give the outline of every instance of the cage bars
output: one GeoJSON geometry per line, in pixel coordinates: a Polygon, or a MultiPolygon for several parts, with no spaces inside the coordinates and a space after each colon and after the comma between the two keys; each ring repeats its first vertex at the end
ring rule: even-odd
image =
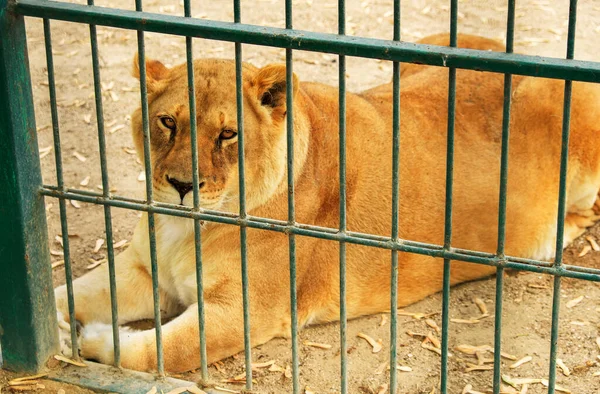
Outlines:
{"type": "MultiPolygon", "coordinates": [[[[449,67],[448,99],[447,137],[446,158],[446,183],[445,206],[444,237],[444,251],[451,251],[452,225],[453,170],[454,164],[454,144],[455,122],[456,92],[456,67],[449,67]]],[[[449,322],[450,324],[449,312],[451,272],[451,259],[445,256],[443,266],[442,307],[442,327],[441,350],[441,389],[442,393],[447,393],[448,369],[448,352],[449,322]]],[[[458,0],[452,0],[450,10],[450,47],[457,48],[457,36],[458,0]]]]}
{"type": "Polygon", "coordinates": [[[434,46],[389,40],[366,38],[358,38],[345,35],[318,33],[300,30],[292,30],[247,24],[222,22],[145,12],[140,12],[41,0],[19,0],[12,8],[22,15],[115,27],[119,28],[137,30],[183,36],[190,36],[215,40],[327,53],[402,62],[416,62],[420,64],[450,67],[560,79],[567,79],[588,82],[600,82],[600,63],[594,62],[502,53],[469,49],[434,46]]]}
{"type": "MultiPolygon", "coordinates": [[[[51,118],[53,134],[53,141],[56,172],[57,187],[63,191],[65,187],[64,182],[62,162],[62,149],[60,141],[60,131],[57,104],[56,87],[54,71],[54,63],[52,50],[51,31],[50,20],[43,19],[46,59],[46,64],[47,68],[51,118]]],[[[61,227],[61,234],[63,242],[63,257],[65,269],[65,283],[67,294],[72,357],[77,360],[80,358],[77,337],[77,328],[75,314],[75,309],[72,278],[72,264],[70,256],[70,241],[68,235],[68,225],[66,207],[66,201],[63,199],[59,199],[59,212],[61,227]]]]}
{"type": "MultiPolygon", "coordinates": [[[[146,187],[146,202],[150,207],[153,203],[153,186],[151,154],[150,140],[151,136],[150,132],[147,83],[144,30],[137,30],[138,53],[142,118],[143,143],[144,163],[146,187]]],[[[162,341],[162,330],[160,308],[160,296],[158,278],[158,266],[156,246],[155,221],[155,215],[153,211],[148,211],[147,218],[149,237],[149,250],[151,269],[154,309],[155,330],[157,354],[157,369],[160,376],[164,375],[164,361],[162,341]]],[[[136,12],[142,12],[142,0],[136,0],[136,12]]]]}
{"type": "Polygon", "coordinates": [[[296,234],[339,242],[341,393],[348,392],[346,285],[346,243],[383,248],[391,251],[390,392],[397,390],[397,315],[398,252],[416,253],[444,259],[443,280],[441,390],[446,394],[448,379],[448,353],[450,262],[454,260],[488,265],[497,267],[496,290],[493,391],[499,394],[501,374],[500,366],[503,274],[505,267],[555,275],[548,393],[555,392],[560,282],[563,276],[600,282],[600,270],[567,265],[562,262],[562,247],[566,209],[566,184],[572,80],[600,82],[600,67],[598,63],[573,60],[577,0],[570,0],[567,59],[552,59],[513,54],[515,1],[508,1],[506,54],[457,48],[457,28],[458,1],[452,0],[450,10],[450,48],[400,42],[400,0],[394,0],[394,40],[378,40],[345,36],[345,0],[338,1],[338,35],[293,30],[292,0],[286,0],[286,29],[253,26],[241,23],[240,0],[234,0],[234,23],[208,21],[191,18],[190,0],[184,0],[184,17],[152,14],[142,11],[141,0],[136,0],[136,12],[97,7],[89,0],[87,6],[31,0],[23,0],[13,4],[11,10],[20,14],[44,18],[44,26],[57,171],[57,186],[43,184],[36,195],[58,197],[61,214],[70,316],[75,355],[77,355],[68,235],[65,203],[67,199],[104,205],[111,294],[115,365],[119,364],[119,338],[112,242],[111,206],[147,212],[153,286],[158,373],[164,375],[158,285],[158,265],[156,253],[155,214],[192,218],[195,232],[201,371],[203,380],[208,378],[204,324],[202,276],[201,221],[232,224],[240,227],[241,268],[244,318],[246,389],[252,390],[250,326],[250,306],[248,280],[247,227],[288,234],[289,245],[290,303],[293,393],[299,393],[297,290],[296,285],[296,234]],[[557,225],[556,256],[554,263],[506,256],[506,217],[512,74],[565,79],[560,181],[557,225]],[[504,73],[504,92],[497,250],[495,254],[452,248],[452,193],[457,67],[504,73]],[[449,67],[446,169],[446,206],[443,245],[435,245],[399,238],[400,95],[400,65],[402,61],[449,67]],[[392,178],[392,231],[390,237],[348,231],[346,205],[346,56],[377,58],[393,61],[392,178]],[[292,49],[306,50],[339,54],[339,228],[325,228],[296,222],[294,199],[294,98],[292,49]],[[286,48],[286,69],[288,219],[284,221],[250,216],[247,212],[245,190],[244,155],[242,43],[286,48]],[[192,154],[194,207],[190,208],[153,201],[151,157],[144,36],[144,30],[186,36],[186,49],[192,154]],[[238,135],[239,215],[201,209],[199,185],[196,112],[192,36],[235,42],[236,88],[238,135]],[[108,177],[96,30],[96,24],[137,30],[139,59],[146,184],[146,201],[111,195],[108,177]],[[50,19],[89,23],[103,191],[98,193],[68,188],[64,186],[50,31],[50,19]]]}
{"type": "MultiPolygon", "coordinates": [[[[286,47],[286,127],[287,149],[287,179],[288,201],[288,226],[294,226],[296,222],[295,213],[294,158],[294,103],[293,58],[292,49],[286,47]]],[[[292,394],[300,394],[299,367],[298,332],[297,287],[296,235],[290,232],[288,237],[290,284],[290,315],[291,333],[292,365],[292,394]]],[[[293,11],[292,0],[286,0],[285,7],[285,21],[286,29],[293,29],[293,11]]]]}
{"type": "MultiPolygon", "coordinates": [[[[393,102],[392,117],[392,220],[391,225],[392,229],[391,238],[392,242],[399,242],[399,217],[400,169],[400,62],[393,62],[392,98],[393,102]]],[[[398,317],[397,313],[398,305],[398,250],[391,250],[391,256],[390,311],[390,393],[396,394],[398,385],[397,360],[397,325],[398,317]]],[[[394,18],[393,41],[400,41],[401,33],[401,13],[400,0],[394,0],[394,18]]]]}
{"type": "MultiPolygon", "coordinates": [[[[247,216],[246,207],[245,176],[244,146],[244,125],[243,104],[244,100],[243,91],[242,56],[242,47],[240,42],[235,42],[236,93],[237,109],[238,145],[238,164],[239,186],[239,217],[244,220],[247,216]]],[[[247,391],[252,389],[251,345],[250,330],[250,306],[248,276],[247,241],[247,226],[242,224],[240,227],[240,243],[241,265],[242,287],[243,303],[245,358],[246,387],[247,391]]],[[[241,13],[240,0],[234,0],[234,23],[238,24],[241,23],[241,13]]]]}
{"type": "MultiPolygon", "coordinates": [[[[556,243],[554,267],[559,270],[563,268],[564,225],[566,216],[566,195],[568,163],[570,128],[571,105],[572,87],[572,81],[568,79],[565,82],[562,127],[562,139],[560,163],[560,175],[559,186],[557,228],[556,243]]],[[[558,348],[560,302],[561,292],[561,276],[555,276],[554,279],[550,349],[548,394],[555,394],[556,378],[556,363],[558,348]]],[[[566,59],[570,60],[574,58],[576,27],[577,0],[570,0],[566,59]]]]}
{"type": "MultiPolygon", "coordinates": [[[[199,190],[200,178],[198,166],[197,115],[195,89],[193,49],[193,38],[187,35],[186,40],[186,55],[188,82],[189,108],[190,118],[190,128],[192,159],[193,204],[195,213],[200,211],[200,194],[199,190]]],[[[202,222],[198,219],[194,219],[195,254],[196,264],[197,299],[199,323],[199,336],[201,371],[201,376],[204,381],[208,381],[208,372],[205,327],[204,302],[202,259],[202,239],[201,234],[202,222]]],[[[191,19],[191,5],[190,0],[184,0],[184,16],[191,19]]]]}
{"type": "MultiPolygon", "coordinates": [[[[500,181],[499,200],[498,228],[497,256],[501,261],[505,256],[506,224],[506,202],[508,179],[508,169],[510,125],[511,98],[512,86],[512,74],[504,74],[503,110],[500,181]]],[[[496,272],[496,280],[494,334],[494,357],[493,390],[494,394],[499,394],[501,389],[501,360],[503,291],[504,266],[498,265],[496,272]]],[[[506,53],[512,53],[514,42],[515,8],[515,0],[509,0],[507,16],[506,53]]]]}
{"type": "MultiPolygon", "coordinates": [[[[103,107],[102,91],[96,25],[89,24],[92,63],[97,124],[103,195],[106,197],[110,197],[110,190],[108,172],[108,165],[106,155],[106,146],[103,107]]],[[[120,366],[120,342],[118,322],[118,305],[116,283],[112,225],[111,207],[104,205],[104,210],[107,258],[109,270],[109,281],[111,300],[111,319],[113,334],[113,362],[116,367],[120,366]]],[[[93,6],[94,0],[88,0],[88,5],[93,6]]]]}
{"type": "MultiPolygon", "coordinates": [[[[339,91],[338,89],[339,133],[339,229],[340,234],[345,234],[347,230],[347,218],[346,205],[347,201],[346,190],[346,60],[345,55],[340,54],[338,60],[339,64],[338,75],[339,91]]],[[[339,245],[339,291],[340,313],[340,368],[341,382],[340,393],[345,394],[348,392],[348,383],[347,330],[346,263],[346,242],[340,240],[339,245]]],[[[343,37],[346,33],[346,13],[344,0],[338,0],[338,34],[343,37]]]]}

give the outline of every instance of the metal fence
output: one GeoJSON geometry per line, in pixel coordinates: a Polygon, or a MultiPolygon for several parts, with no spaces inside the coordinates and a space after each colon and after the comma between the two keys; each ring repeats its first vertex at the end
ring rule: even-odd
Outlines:
{"type": "MultiPolygon", "coordinates": [[[[0,262],[0,336],[5,368],[24,371],[40,370],[56,348],[56,323],[47,240],[43,196],[59,198],[72,337],[76,346],[72,278],[65,201],[74,200],[104,205],[111,294],[115,294],[114,252],[112,238],[111,208],[116,207],[148,212],[159,375],[165,375],[162,353],[154,214],[193,218],[195,226],[202,376],[208,379],[204,326],[200,221],[209,221],[236,225],[240,228],[243,289],[246,389],[252,389],[252,380],[246,237],[247,227],[289,234],[289,254],[293,373],[293,393],[300,392],[297,332],[296,287],[296,234],[340,242],[340,297],[341,393],[348,393],[346,338],[346,288],[345,265],[347,242],[391,250],[390,392],[396,392],[398,251],[441,257],[444,261],[442,324],[441,393],[448,393],[448,350],[449,304],[451,260],[497,266],[493,392],[499,394],[501,386],[501,346],[503,271],[508,268],[554,275],[554,287],[548,393],[555,393],[557,343],[561,277],[600,281],[600,270],[563,264],[562,253],[572,81],[600,82],[600,63],[573,60],[577,1],[570,0],[567,55],[565,60],[513,54],[515,0],[508,0],[506,54],[457,48],[458,0],[450,0],[450,48],[400,42],[400,0],[394,0],[393,41],[345,36],[345,1],[339,0],[338,35],[294,30],[292,24],[292,0],[286,0],[286,29],[241,24],[240,0],[234,0],[234,24],[191,18],[190,0],[184,2],[185,16],[171,16],[142,12],[142,0],[136,0],[136,12],[98,7],[88,0],[88,6],[41,0],[0,1],[0,198],[0,248],[2,255],[0,262]],[[192,70],[192,37],[235,42],[240,209],[237,215],[205,210],[199,207],[197,138],[194,94],[189,95],[194,176],[194,205],[192,209],[153,201],[149,145],[149,129],[144,44],[144,31],[186,36],[189,90],[194,93],[194,77],[192,70]],[[562,79],[565,83],[556,256],[553,263],[505,256],[505,225],[512,74],[562,79]],[[496,254],[452,248],[452,197],[456,68],[504,73],[504,90],[498,244],[496,254]],[[400,61],[447,67],[449,75],[445,234],[443,245],[433,245],[400,239],[398,230],[400,129],[400,61]],[[348,231],[346,225],[346,172],[345,55],[393,61],[393,160],[392,233],[387,237],[348,231]],[[339,228],[324,228],[295,222],[294,196],[292,84],[293,49],[339,54],[339,145],[340,209],[339,228]],[[287,137],[288,221],[250,216],[245,208],[244,144],[241,67],[242,43],[286,48],[287,84],[287,137]],[[112,195],[109,188],[96,31],[96,25],[137,30],[144,140],[146,201],[112,195]],[[103,192],[98,193],[67,188],[63,180],[50,29],[50,19],[90,24],[90,31],[103,192]],[[57,176],[57,185],[43,185],[41,180],[23,16],[43,18],[57,176]]],[[[100,387],[100,373],[91,367],[85,377],[58,373],[55,378],[100,387]]],[[[141,375],[129,375],[128,379],[111,388],[115,391],[134,392],[133,387],[148,380],[141,375]]],[[[112,297],[115,366],[120,364],[116,297],[112,297]]]]}

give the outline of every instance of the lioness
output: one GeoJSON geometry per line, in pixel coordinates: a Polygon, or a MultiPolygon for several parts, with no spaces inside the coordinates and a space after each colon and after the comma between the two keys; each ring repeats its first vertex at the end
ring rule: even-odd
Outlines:
{"type": "MultiPolygon", "coordinates": [[[[551,260],[555,245],[564,81],[514,76],[513,83],[508,189],[506,250],[508,255],[551,260]]],[[[503,93],[503,75],[458,69],[454,178],[453,247],[489,252],[496,251],[503,93]]],[[[401,94],[400,237],[435,244],[443,243],[448,75],[447,69],[403,64],[401,94]]],[[[359,94],[347,94],[347,206],[349,230],[387,236],[391,233],[392,159],[392,86],[387,84],[359,94]]],[[[259,69],[244,63],[243,78],[247,209],[251,215],[287,220],[286,142],[286,74],[284,65],[269,65],[259,69]]],[[[295,197],[297,222],[334,228],[339,224],[338,191],[338,89],[321,84],[300,82],[294,75],[295,197]]],[[[238,213],[237,123],[234,62],[223,60],[196,60],[195,67],[201,207],[238,213]]],[[[156,215],[156,230],[161,312],[175,318],[162,327],[166,370],[174,372],[191,370],[200,366],[193,220],[156,215]]],[[[174,204],[193,205],[189,108],[186,65],[168,68],[158,61],[147,61],[152,166],[155,200],[174,204]]],[[[207,354],[209,363],[235,354],[244,348],[239,227],[207,222],[202,227],[207,354]]],[[[287,235],[248,228],[249,283],[252,345],[260,345],[275,337],[290,336],[290,309],[287,235]]],[[[600,86],[574,82],[567,195],[566,245],[595,220],[591,213],[600,185],[600,144],[597,139],[600,120],[600,86]]],[[[297,273],[299,325],[336,321],[339,317],[338,243],[309,237],[297,237],[297,273]]],[[[76,319],[83,324],[81,343],[83,357],[111,364],[113,357],[108,271],[105,265],[74,281],[76,319]]],[[[349,244],[347,248],[347,299],[349,319],[390,309],[390,251],[349,244]]],[[[147,219],[144,215],[137,226],[130,247],[116,259],[119,325],[153,316],[153,306],[147,219]]],[[[403,253],[399,257],[398,305],[405,306],[441,290],[442,266],[439,258],[403,253]]],[[[121,332],[122,366],[138,370],[157,369],[154,330],[121,332]]],[[[457,262],[452,265],[452,284],[493,275],[494,267],[457,262]]],[[[480,37],[460,36],[459,46],[502,51],[500,43],[480,37]]],[[[140,158],[144,155],[140,108],[132,115],[132,132],[140,158]]],[[[68,316],[66,288],[56,288],[57,307],[62,320],[68,316]]],[[[448,45],[448,35],[425,38],[424,43],[448,45]]]]}

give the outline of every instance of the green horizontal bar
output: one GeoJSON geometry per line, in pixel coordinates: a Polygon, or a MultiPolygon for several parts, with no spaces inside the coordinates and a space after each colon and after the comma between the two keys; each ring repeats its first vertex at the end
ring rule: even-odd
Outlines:
{"type": "Polygon", "coordinates": [[[174,35],[199,37],[218,40],[336,54],[341,55],[417,63],[438,66],[471,69],[475,70],[592,82],[600,82],[600,63],[457,48],[444,47],[376,39],[258,26],[246,24],[222,22],[143,12],[131,11],[42,0],[20,0],[14,4],[13,11],[23,15],[107,26],[126,29],[147,31],[174,35]]]}
{"type": "MultiPolygon", "coordinates": [[[[198,218],[198,215],[190,214],[192,208],[179,205],[157,202],[153,202],[152,206],[160,209],[165,208],[171,210],[176,213],[168,213],[179,217],[198,218]]],[[[214,221],[232,224],[238,224],[239,215],[225,212],[204,209],[199,210],[203,214],[232,219],[229,221],[212,220],[214,221]]],[[[69,188],[66,188],[64,192],[71,193],[79,196],[98,197],[92,203],[99,204],[103,204],[104,199],[103,194],[93,191],[69,188]]],[[[296,227],[302,230],[316,231],[331,234],[335,234],[339,233],[339,229],[316,226],[299,223],[295,223],[296,227]]],[[[119,202],[111,205],[122,207],[130,207],[119,203],[130,203],[139,204],[146,206],[146,201],[115,195],[111,195],[109,200],[119,202]]],[[[511,261],[538,266],[549,267],[554,266],[552,262],[509,256],[511,261]]],[[[346,231],[347,234],[369,240],[387,242],[391,239],[388,237],[351,231],[346,231]]],[[[248,215],[247,217],[254,221],[268,225],[285,226],[290,223],[284,221],[248,215]]],[[[399,240],[405,245],[415,247],[422,247],[431,249],[442,250],[442,246],[410,240],[399,240]]],[[[494,254],[458,248],[452,248],[452,250],[458,253],[465,254],[477,257],[490,258],[495,256],[494,254]]],[[[595,269],[576,266],[569,266],[572,270],[580,272],[589,273],[600,274],[600,269],[595,269]]],[[[61,191],[56,186],[48,185],[43,185],[45,189],[53,191],[61,191]]],[[[136,208],[135,205],[132,209],[144,211],[148,211],[148,209],[136,208]]],[[[87,202],[92,202],[89,200],[79,200],[87,202]]]]}
{"type": "MultiPolygon", "coordinates": [[[[152,206],[159,209],[165,208],[171,210],[169,214],[181,217],[186,217],[194,219],[199,217],[191,214],[192,208],[179,205],[157,202],[153,202],[152,206]]],[[[107,203],[108,204],[123,207],[129,207],[128,203],[134,203],[133,209],[143,211],[148,211],[148,208],[137,208],[135,204],[146,206],[146,202],[142,200],[116,195],[110,195],[109,201],[115,201],[115,204],[107,203]]],[[[104,198],[102,193],[86,190],[69,188],[65,188],[65,193],[73,193],[77,196],[95,197],[95,200],[83,200],[76,197],[74,199],[86,202],[91,202],[97,204],[104,204],[104,198]]],[[[218,220],[212,220],[214,221],[232,224],[239,224],[235,221],[239,219],[239,215],[231,213],[224,212],[205,209],[199,209],[202,214],[232,219],[225,222],[218,220]]],[[[339,229],[330,228],[311,225],[300,223],[295,223],[295,227],[305,230],[322,232],[330,234],[337,234],[339,229]]],[[[548,267],[554,266],[552,262],[509,256],[511,261],[537,266],[548,267]]],[[[387,242],[391,239],[388,237],[351,231],[346,231],[347,234],[369,240],[387,242]]],[[[284,221],[248,215],[247,217],[254,221],[267,225],[284,226],[290,224],[284,221]]],[[[405,245],[415,247],[421,247],[438,250],[442,250],[442,246],[438,245],[403,239],[399,241],[405,245]]],[[[465,254],[477,257],[490,258],[495,256],[494,254],[458,248],[452,248],[452,250],[458,253],[465,254]]],[[[586,273],[600,274],[600,269],[587,268],[576,266],[569,266],[570,270],[586,273]]],[[[56,186],[48,185],[43,185],[44,189],[51,191],[61,191],[56,186]]],[[[151,210],[155,211],[153,207],[151,210]]]]}
{"type": "Polygon", "coordinates": [[[243,220],[239,216],[213,211],[209,213],[205,211],[196,212],[175,205],[163,204],[154,204],[150,205],[142,201],[108,198],[70,191],[64,192],[45,186],[39,190],[42,195],[122,208],[201,220],[219,223],[229,224],[279,232],[287,234],[293,233],[299,235],[380,248],[424,255],[492,266],[508,268],[600,282],[600,269],[581,267],[563,264],[561,268],[554,267],[547,262],[511,257],[499,258],[494,254],[458,249],[443,250],[441,246],[404,240],[393,241],[389,238],[355,232],[341,233],[336,229],[307,225],[290,225],[286,222],[248,216],[243,220]]]}
{"type": "MultiPolygon", "coordinates": [[[[101,193],[85,190],[66,188],[63,197],[57,196],[51,192],[63,193],[56,186],[44,185],[41,193],[54,197],[71,199],[98,204],[105,204],[142,211],[150,211],[194,219],[198,218],[202,219],[213,216],[209,221],[240,225],[239,215],[225,212],[203,209],[199,209],[203,217],[193,213],[190,207],[166,203],[154,202],[150,207],[145,201],[116,195],[111,195],[107,202],[101,193]],[[95,197],[85,199],[80,197],[95,197]]],[[[294,224],[299,229],[326,233],[335,235],[339,233],[339,229],[316,226],[299,223],[294,224]]],[[[554,263],[543,261],[509,256],[511,261],[538,266],[551,267],[554,263]]],[[[266,225],[285,226],[290,224],[284,221],[247,215],[253,221],[266,225]]],[[[375,241],[388,242],[391,238],[365,233],[346,231],[349,235],[375,241]]],[[[443,246],[409,240],[399,240],[402,244],[414,247],[422,247],[441,251],[443,246]]],[[[456,252],[473,256],[487,258],[495,257],[494,254],[457,248],[451,248],[456,252]]],[[[571,266],[572,269],[581,272],[600,274],[600,269],[571,266]]],[[[338,238],[331,238],[338,241],[338,238]]]]}

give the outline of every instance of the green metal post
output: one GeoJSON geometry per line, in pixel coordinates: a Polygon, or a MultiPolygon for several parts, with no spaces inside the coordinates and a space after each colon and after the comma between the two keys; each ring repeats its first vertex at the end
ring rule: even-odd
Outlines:
{"type": "MultiPolygon", "coordinates": [[[[137,30],[137,37],[139,61],[140,87],[142,116],[144,163],[144,167],[146,179],[146,204],[150,206],[153,202],[153,181],[151,159],[151,153],[149,115],[145,53],[145,42],[143,30],[137,30]]],[[[156,336],[157,362],[157,368],[159,376],[164,376],[164,359],[162,341],[162,331],[160,305],[160,297],[158,273],[158,261],[156,244],[155,221],[155,217],[153,212],[148,212],[148,226],[152,283],[153,291],[155,332],[156,336]]],[[[136,0],[136,12],[142,12],[142,0],[136,0]]]]}
{"type": "MultiPolygon", "coordinates": [[[[65,188],[64,183],[62,161],[62,153],[57,104],[52,44],[50,20],[43,19],[46,52],[49,93],[54,145],[54,151],[56,170],[57,188],[63,192],[65,188]]],[[[61,226],[61,232],[63,240],[63,245],[65,277],[65,281],[67,292],[68,312],[71,335],[71,342],[72,358],[76,360],[80,359],[77,337],[75,310],[72,274],[72,264],[70,254],[70,241],[68,235],[68,227],[66,201],[64,198],[59,198],[59,211],[61,226]]]]}
{"type": "MultiPolygon", "coordinates": [[[[392,132],[393,136],[392,149],[392,232],[391,236],[393,242],[398,242],[399,236],[399,191],[400,159],[400,62],[393,62],[393,119],[392,132]]],[[[397,294],[398,290],[398,251],[394,249],[391,253],[391,267],[390,334],[390,393],[395,394],[397,391],[397,381],[398,373],[396,369],[397,361],[397,320],[398,298],[397,294]]],[[[393,37],[394,41],[399,41],[401,32],[400,25],[400,0],[394,0],[394,30],[393,37]]]]}
{"type": "MultiPolygon", "coordinates": [[[[563,251],[564,223],[566,215],[567,179],[569,147],[571,108],[572,84],[572,80],[566,80],[564,90],[563,116],[562,123],[562,140],[560,174],[557,225],[556,247],[554,267],[561,270],[563,263],[563,251]]],[[[556,390],[556,362],[558,347],[561,280],[561,276],[554,276],[552,318],[549,369],[549,377],[548,394],[554,394],[556,390]]],[[[574,58],[574,53],[576,29],[577,0],[570,0],[567,48],[566,58],[570,60],[574,58]]]]}
{"type": "MultiPolygon", "coordinates": [[[[243,89],[242,48],[241,43],[237,42],[235,44],[236,90],[237,121],[238,125],[238,162],[239,184],[239,215],[241,219],[247,219],[245,183],[244,128],[243,105],[243,89]]],[[[244,328],[245,359],[246,375],[246,390],[252,390],[252,376],[251,359],[252,355],[251,348],[250,304],[248,276],[247,241],[247,226],[242,224],[240,227],[240,243],[241,265],[243,306],[244,328]]],[[[237,24],[241,23],[241,11],[240,0],[234,0],[234,22],[237,24]]]]}
{"type": "MultiPolygon", "coordinates": [[[[344,55],[340,55],[339,58],[339,229],[340,233],[345,234],[347,230],[346,205],[346,98],[346,59],[344,55]]],[[[339,250],[340,314],[340,353],[341,393],[344,394],[348,393],[347,373],[347,319],[346,290],[346,242],[340,242],[339,246],[339,250]]],[[[338,35],[345,35],[346,26],[345,13],[345,0],[338,0],[338,35]]]]}
{"type": "MultiPolygon", "coordinates": [[[[498,228],[498,236],[497,255],[499,259],[505,259],[506,221],[506,204],[508,180],[508,162],[510,127],[511,95],[512,87],[512,74],[505,74],[504,81],[504,93],[502,135],[501,162],[500,190],[499,201],[498,228]]],[[[501,353],[502,331],[503,288],[504,266],[498,266],[496,274],[496,286],[494,331],[494,357],[493,390],[493,394],[500,394],[501,388],[501,353]]],[[[509,0],[508,7],[507,18],[506,53],[513,53],[515,15],[515,4],[516,0],[509,0]]]]}
{"type": "Polygon", "coordinates": [[[44,200],[39,191],[42,184],[26,43],[24,17],[11,12],[12,1],[0,0],[0,153],[0,218],[0,273],[0,342],[2,347],[3,367],[11,370],[33,372],[42,369],[50,356],[58,350],[58,333],[51,270],[44,200]]]}
{"type": "MultiPolygon", "coordinates": [[[[108,173],[108,166],[106,152],[106,143],[104,122],[100,70],[97,34],[95,25],[89,25],[90,33],[92,65],[94,80],[94,90],[96,106],[96,113],[100,159],[102,180],[103,196],[110,196],[110,189],[108,173]]],[[[113,363],[115,367],[120,367],[120,342],[118,322],[118,309],[116,279],[115,259],[113,242],[112,217],[110,207],[105,205],[104,210],[107,256],[109,271],[109,284],[111,299],[111,310],[113,337],[113,348],[114,356],[113,363]]],[[[94,0],[88,0],[88,5],[94,5],[94,0]]]]}
{"type": "MultiPolygon", "coordinates": [[[[287,117],[286,121],[287,135],[288,200],[288,222],[290,226],[295,225],[294,176],[294,138],[293,87],[293,57],[291,49],[286,49],[286,101],[287,117]]],[[[297,278],[296,255],[296,241],[295,234],[289,232],[289,254],[290,276],[290,303],[292,346],[292,394],[300,394],[299,369],[298,338],[297,297],[297,278]]],[[[292,5],[292,0],[286,0],[286,29],[292,29],[293,20],[292,5]]]]}
{"type": "MultiPolygon", "coordinates": [[[[452,226],[453,173],[454,157],[454,140],[455,118],[456,92],[456,68],[450,66],[449,71],[448,98],[447,141],[446,164],[446,183],[445,216],[444,243],[444,251],[451,250],[452,226]]],[[[441,390],[442,394],[447,394],[448,374],[448,353],[449,331],[449,306],[451,271],[451,259],[445,256],[443,268],[442,330],[441,357],[441,390]]],[[[450,47],[457,47],[457,29],[458,7],[458,0],[451,0],[450,25],[450,47]]]]}
{"type": "MultiPolygon", "coordinates": [[[[190,121],[190,129],[192,153],[193,195],[194,210],[199,212],[200,208],[199,174],[197,132],[197,116],[194,73],[193,44],[193,37],[186,37],[186,51],[190,121]]],[[[203,276],[201,228],[201,221],[195,218],[194,222],[195,244],[196,272],[199,326],[200,353],[201,367],[201,376],[204,381],[208,381],[208,373],[206,343],[204,305],[203,276]]],[[[191,18],[191,0],[184,0],[184,15],[191,18]]]]}

